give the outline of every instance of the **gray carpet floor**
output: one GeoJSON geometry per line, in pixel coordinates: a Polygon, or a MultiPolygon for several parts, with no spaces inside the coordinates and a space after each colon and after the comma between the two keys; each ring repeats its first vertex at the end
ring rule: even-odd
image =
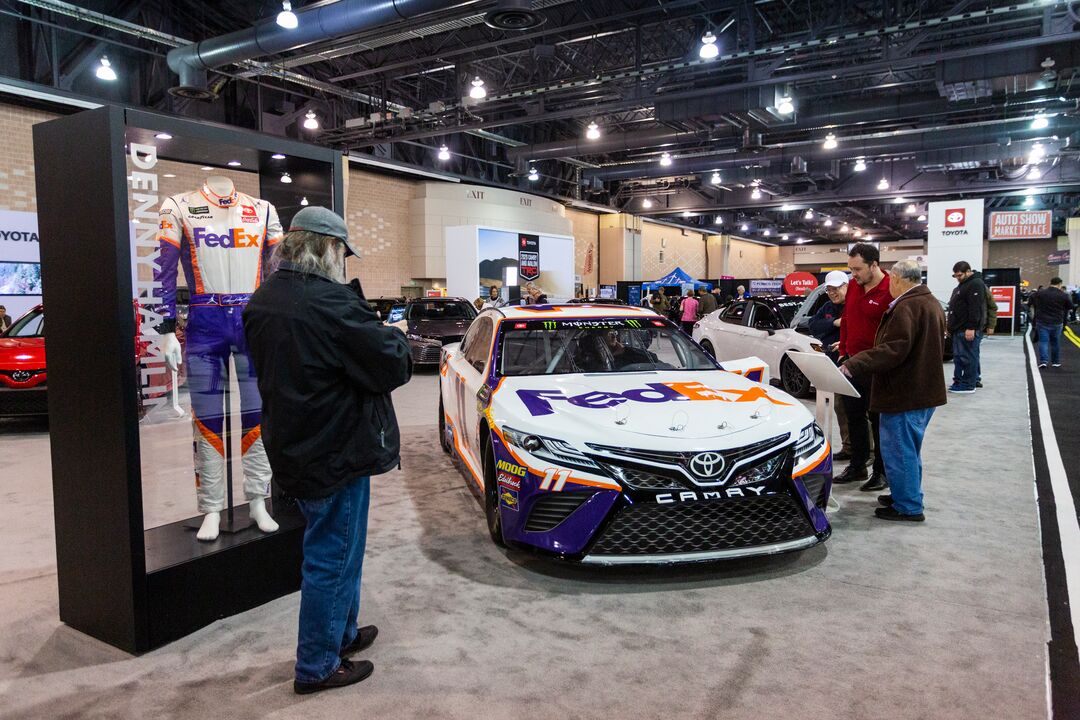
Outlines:
{"type": "MultiPolygon", "coordinates": [[[[930,424],[925,450],[927,521],[924,525],[886,523],[873,519],[874,495],[842,487],[831,541],[802,554],[689,569],[595,571],[498,549],[487,539],[480,504],[438,448],[435,435],[436,375],[419,375],[394,397],[403,425],[403,470],[376,478],[363,586],[362,622],[379,624],[381,635],[367,655],[376,665],[374,677],[355,687],[302,698],[291,693],[291,678],[299,597],[295,594],[223,621],[149,654],[135,658],[82,635],[58,622],[47,432],[38,424],[6,423],[0,430],[0,718],[600,718],[1045,718],[1047,618],[1034,494],[1022,348],[1018,339],[994,338],[984,344],[984,391],[951,398],[930,424]]],[[[195,503],[188,487],[155,491],[155,502],[195,503]]]]}

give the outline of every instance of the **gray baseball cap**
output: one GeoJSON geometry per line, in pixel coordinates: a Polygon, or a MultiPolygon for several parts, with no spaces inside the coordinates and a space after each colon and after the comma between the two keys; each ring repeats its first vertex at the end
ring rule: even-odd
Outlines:
{"type": "Polygon", "coordinates": [[[346,249],[346,257],[351,255],[359,257],[359,253],[349,242],[347,225],[341,216],[323,206],[310,206],[302,209],[294,216],[288,231],[302,230],[338,238],[342,241],[346,249]]]}

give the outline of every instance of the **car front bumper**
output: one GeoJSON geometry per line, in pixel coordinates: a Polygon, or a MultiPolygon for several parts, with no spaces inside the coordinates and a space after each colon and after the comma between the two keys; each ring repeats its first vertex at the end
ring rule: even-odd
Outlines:
{"type": "Polygon", "coordinates": [[[40,416],[48,414],[47,389],[44,385],[28,388],[12,388],[0,384],[0,417],[40,416]]]}

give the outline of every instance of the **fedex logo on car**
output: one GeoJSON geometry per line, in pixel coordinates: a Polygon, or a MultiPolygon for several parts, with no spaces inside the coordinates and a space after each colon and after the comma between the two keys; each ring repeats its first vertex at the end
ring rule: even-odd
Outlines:
{"type": "Polygon", "coordinates": [[[259,234],[246,232],[245,228],[233,228],[222,234],[213,233],[202,227],[196,227],[193,233],[193,242],[196,247],[217,247],[229,249],[236,248],[259,247],[259,234]]]}
{"type": "Polygon", "coordinates": [[[946,209],[945,214],[945,227],[963,227],[966,223],[966,210],[962,208],[956,208],[952,209],[946,209]]]}
{"type": "Polygon", "coordinates": [[[674,382],[670,383],[647,383],[645,387],[628,389],[622,392],[591,391],[577,395],[569,396],[558,390],[517,390],[517,395],[533,416],[541,416],[555,413],[551,402],[564,401],[577,407],[596,409],[609,408],[627,402],[656,403],[693,401],[750,402],[764,400],[773,404],[785,406],[790,404],[772,398],[763,387],[757,386],[746,389],[715,389],[707,387],[699,382],[674,382]]]}

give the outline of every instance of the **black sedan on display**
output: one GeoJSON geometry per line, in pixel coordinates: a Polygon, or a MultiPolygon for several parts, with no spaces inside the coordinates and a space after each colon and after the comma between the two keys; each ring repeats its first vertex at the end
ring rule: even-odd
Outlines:
{"type": "Polygon", "coordinates": [[[450,297],[410,299],[392,310],[388,323],[400,328],[405,332],[410,344],[413,362],[418,365],[438,364],[442,345],[460,342],[477,313],[473,304],[464,298],[450,297]]]}

